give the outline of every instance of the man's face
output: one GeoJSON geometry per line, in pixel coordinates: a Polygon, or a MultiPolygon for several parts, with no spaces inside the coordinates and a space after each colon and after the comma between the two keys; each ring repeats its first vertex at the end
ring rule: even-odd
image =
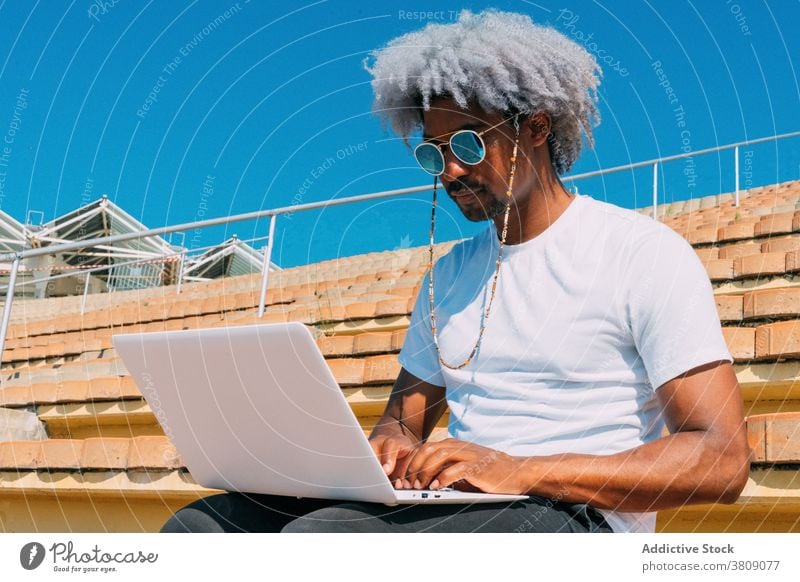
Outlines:
{"type": "Polygon", "coordinates": [[[511,164],[509,159],[513,150],[514,132],[510,122],[491,129],[482,135],[486,150],[485,159],[476,165],[466,164],[453,155],[449,146],[449,137],[460,129],[470,129],[480,132],[501,122],[507,117],[500,113],[488,113],[478,107],[463,109],[449,97],[432,100],[430,110],[423,113],[424,132],[423,139],[440,146],[445,158],[444,172],[439,176],[442,184],[468,220],[475,222],[490,220],[504,213],[508,200],[506,193],[511,164]]]}

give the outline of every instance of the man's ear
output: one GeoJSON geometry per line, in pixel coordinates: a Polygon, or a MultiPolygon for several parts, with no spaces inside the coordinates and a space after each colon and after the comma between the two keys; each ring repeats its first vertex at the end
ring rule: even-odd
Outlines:
{"type": "Polygon", "coordinates": [[[546,142],[547,138],[551,131],[551,120],[549,115],[545,112],[538,112],[530,117],[527,124],[530,130],[530,133],[534,147],[538,147],[546,142]]]}

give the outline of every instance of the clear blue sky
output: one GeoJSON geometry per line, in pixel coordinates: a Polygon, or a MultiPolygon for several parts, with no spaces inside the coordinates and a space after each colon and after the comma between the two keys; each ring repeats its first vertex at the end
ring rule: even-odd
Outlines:
{"type": "MultiPolygon", "coordinates": [[[[156,226],[429,183],[400,141],[384,131],[371,112],[370,77],[360,64],[367,52],[428,23],[453,21],[459,9],[493,7],[528,13],[537,23],[550,24],[602,57],[601,116],[594,150],[586,150],[572,172],[582,172],[692,150],[800,129],[800,92],[798,77],[800,3],[752,1],[560,2],[372,2],[333,0],[306,3],[249,1],[139,2],[124,0],[57,2],[0,0],[0,138],[8,148],[0,166],[0,208],[23,221],[29,210],[42,211],[46,221],[105,194],[147,225],[156,226]]],[[[273,260],[286,267],[354,254],[427,244],[431,194],[425,193],[379,202],[305,213],[278,219],[273,260]]],[[[733,189],[731,152],[668,164],[662,173],[662,201],[679,200],[733,189]]],[[[742,188],[800,178],[800,138],[742,151],[742,188]]],[[[651,202],[651,169],[580,183],[580,191],[631,209],[651,202]]],[[[449,199],[441,197],[437,241],[470,236],[486,225],[467,222],[449,199]]],[[[236,232],[241,238],[266,235],[266,221],[186,234],[188,245],[212,244],[236,232]]]]}

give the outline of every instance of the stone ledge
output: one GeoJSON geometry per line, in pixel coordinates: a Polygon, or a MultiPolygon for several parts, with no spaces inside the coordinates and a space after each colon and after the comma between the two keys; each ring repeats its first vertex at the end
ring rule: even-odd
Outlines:
{"type": "Polygon", "coordinates": [[[223,492],[219,490],[205,488],[196,484],[190,474],[183,470],[161,471],[86,471],[82,472],[68,471],[5,471],[0,471],[0,497],[8,494],[32,496],[98,496],[103,497],[107,496],[131,498],[142,497],[189,497],[196,498],[223,492]]]}
{"type": "Polygon", "coordinates": [[[4,408],[0,408],[0,442],[5,441],[24,440],[38,440],[48,438],[44,426],[36,414],[27,411],[4,408]]]}

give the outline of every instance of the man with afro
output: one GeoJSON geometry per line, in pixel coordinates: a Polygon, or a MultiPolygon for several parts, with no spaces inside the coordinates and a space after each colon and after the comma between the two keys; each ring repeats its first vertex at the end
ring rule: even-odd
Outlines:
{"type": "Polygon", "coordinates": [[[430,260],[399,357],[401,369],[385,411],[370,436],[370,443],[395,488],[439,489],[444,487],[483,492],[527,495],[525,500],[502,503],[400,506],[227,493],[207,498],[178,511],[161,531],[562,532],[653,532],[656,511],[696,503],[734,503],[748,479],[749,455],[740,392],[705,269],[687,241],[661,223],[627,209],[566,190],[560,179],[580,155],[582,135],[592,145],[592,127],[600,121],[596,105],[600,68],[588,52],[553,29],[535,25],[527,15],[490,10],[477,14],[463,9],[456,23],[434,24],[395,39],[363,63],[373,78],[374,110],[410,148],[412,134],[423,131],[414,151],[417,163],[434,178],[430,260]],[[433,241],[438,183],[468,221],[489,223],[478,235],[460,242],[433,264],[433,241]],[[446,440],[429,441],[433,429],[448,407],[450,413],[446,440]]]}

